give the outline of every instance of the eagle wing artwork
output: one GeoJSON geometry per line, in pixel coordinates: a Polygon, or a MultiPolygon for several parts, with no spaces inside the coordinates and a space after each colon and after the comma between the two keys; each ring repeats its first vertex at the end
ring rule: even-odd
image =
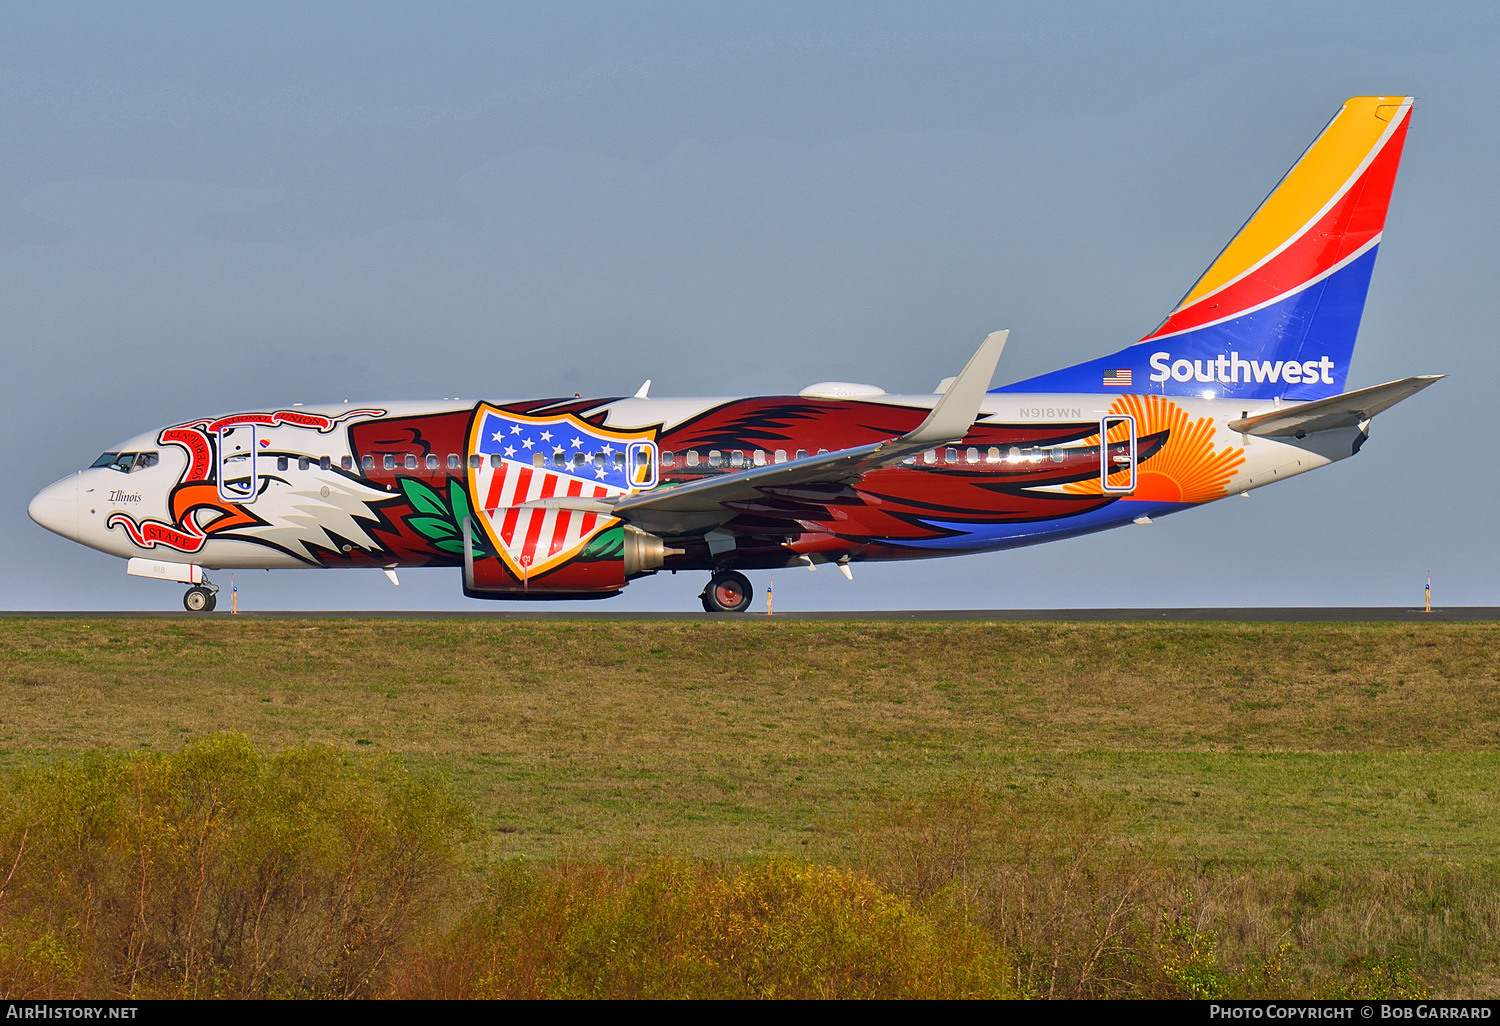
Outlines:
{"type": "Polygon", "coordinates": [[[1352,97],[1161,324],[1138,342],[1102,358],[992,390],[990,384],[1008,333],[990,334],[963,370],[932,395],[890,395],[871,385],[823,381],[793,395],[696,399],[650,399],[648,384],[631,397],[342,404],[195,418],[122,442],[31,500],[31,519],[70,540],[128,559],[128,573],[187,584],[186,608],[212,611],[217,590],[205,571],[244,568],[451,566],[461,568],[465,596],[490,599],[601,599],[658,570],[708,572],[701,601],[706,611],[743,611],[752,599],[746,569],[939,557],[1033,544],[1131,524],[1283,480],[1358,453],[1374,416],[1439,379],[1424,375],[1346,393],[1343,389],[1410,117],[1411,97],[1352,97]]]}

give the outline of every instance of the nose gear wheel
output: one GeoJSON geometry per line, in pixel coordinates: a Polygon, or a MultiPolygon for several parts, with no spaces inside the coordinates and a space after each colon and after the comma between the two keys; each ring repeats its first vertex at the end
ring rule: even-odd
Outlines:
{"type": "Polygon", "coordinates": [[[190,612],[212,612],[216,606],[216,593],[207,588],[198,585],[188,589],[184,595],[183,602],[184,608],[190,612]]]}

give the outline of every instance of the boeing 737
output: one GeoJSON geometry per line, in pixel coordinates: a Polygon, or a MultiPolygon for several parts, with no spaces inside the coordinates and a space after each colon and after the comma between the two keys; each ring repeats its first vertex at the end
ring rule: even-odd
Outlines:
{"type": "Polygon", "coordinates": [[[752,599],[746,570],[834,564],[947,556],[1029,545],[1141,522],[1293,477],[1359,453],[1373,417],[1438,380],[1423,375],[1347,392],[1343,391],[1411,113],[1412,98],[1375,96],[1350,98],[1158,328],[1111,355],[1000,388],[989,387],[1008,333],[990,333],[961,372],[927,395],[892,395],[873,385],[822,381],[789,396],[671,399],[650,396],[648,380],[633,396],[476,401],[346,403],[199,416],[115,444],[91,465],[42,490],[28,506],[33,521],[66,538],[128,560],[130,574],[186,584],[186,609],[213,611],[217,588],[208,571],[255,568],[423,567],[459,567],[464,595],[478,599],[573,599],[613,597],[634,580],[663,570],[707,572],[701,603],[710,612],[744,611],[752,599]]]}

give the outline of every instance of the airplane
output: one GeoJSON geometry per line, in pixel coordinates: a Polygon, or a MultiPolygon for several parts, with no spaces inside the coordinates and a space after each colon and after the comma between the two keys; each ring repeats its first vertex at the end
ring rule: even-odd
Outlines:
{"type": "Polygon", "coordinates": [[[1104,357],[1002,387],[989,387],[1009,333],[990,333],[961,371],[927,395],[892,395],[873,385],[825,380],[790,395],[701,399],[652,397],[649,380],[632,396],[476,401],[337,403],[195,417],[118,443],[90,465],[39,492],[27,510],[37,524],[70,540],[128,559],[127,573],[189,585],[182,601],[189,612],[213,611],[218,589],[206,572],[250,568],[383,568],[440,566],[461,568],[463,594],[474,599],[577,599],[614,597],[633,580],[663,571],[707,571],[703,610],[740,613],[752,602],[749,570],[832,564],[849,577],[851,563],[950,556],[1030,545],[1142,522],[1297,476],[1360,452],[1374,416],[1434,383],[1441,375],[1411,377],[1349,392],[1343,389],[1412,109],[1411,97],[1351,97],[1161,324],[1137,342],[1104,357]]]}

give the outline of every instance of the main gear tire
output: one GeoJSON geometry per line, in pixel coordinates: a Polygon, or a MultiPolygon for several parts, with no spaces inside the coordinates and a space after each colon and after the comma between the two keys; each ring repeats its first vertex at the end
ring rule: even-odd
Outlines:
{"type": "Polygon", "coordinates": [[[705,611],[712,613],[736,613],[745,611],[751,603],[753,595],[753,586],[746,576],[736,571],[722,571],[714,574],[700,597],[705,611]]]}
{"type": "Polygon", "coordinates": [[[187,611],[196,613],[212,611],[216,604],[214,595],[209,589],[197,586],[188,589],[184,595],[183,602],[184,607],[187,611]]]}

